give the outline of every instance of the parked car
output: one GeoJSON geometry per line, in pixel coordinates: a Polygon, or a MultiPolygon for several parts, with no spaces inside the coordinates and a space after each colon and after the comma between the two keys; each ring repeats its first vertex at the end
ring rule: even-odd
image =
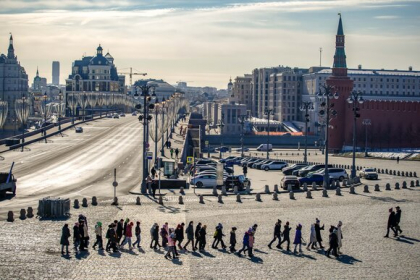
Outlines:
{"type": "MultiPolygon", "coordinates": [[[[344,179],[348,179],[348,175],[345,169],[339,168],[328,168],[328,174],[330,179],[335,180],[343,181],[344,179]]],[[[318,174],[325,175],[325,169],[323,169],[317,172],[315,173],[318,174]]]]}
{"type": "Polygon", "coordinates": [[[224,153],[229,151],[230,150],[229,147],[224,146],[220,146],[222,147],[218,147],[214,149],[218,152],[220,152],[224,153]]]}
{"type": "Polygon", "coordinates": [[[305,183],[308,183],[306,184],[310,185],[314,182],[318,185],[323,185],[324,176],[320,174],[312,174],[305,177],[303,177],[298,179],[301,186],[305,183]]]}
{"type": "Polygon", "coordinates": [[[132,115],[133,116],[137,116],[137,113],[136,112],[132,112],[131,116],[132,115]]]}
{"type": "Polygon", "coordinates": [[[76,133],[82,133],[83,132],[83,128],[81,127],[76,127],[75,130],[76,133]]]}
{"type": "Polygon", "coordinates": [[[281,170],[288,165],[286,162],[280,161],[272,161],[272,162],[265,164],[261,165],[260,169],[267,171],[270,170],[281,170]]]}
{"type": "Polygon", "coordinates": [[[251,161],[246,162],[247,167],[252,167],[253,164],[264,160],[260,159],[254,158],[256,159],[249,160],[251,161]]]}
{"type": "MultiPolygon", "coordinates": [[[[249,150],[249,148],[245,147],[243,148],[243,152],[248,152],[249,150]]],[[[242,148],[238,148],[234,151],[238,152],[242,152],[242,148]]]]}
{"type": "Polygon", "coordinates": [[[224,158],[219,160],[219,162],[224,163],[228,160],[230,160],[236,157],[234,156],[230,156],[226,158],[224,158]]]}
{"type": "Polygon", "coordinates": [[[268,151],[266,150],[271,151],[272,149],[272,144],[262,144],[258,146],[256,150],[259,151],[268,151]]]}
{"type": "Polygon", "coordinates": [[[217,176],[212,174],[207,174],[209,175],[203,174],[205,175],[199,175],[192,178],[191,177],[190,184],[194,185],[199,188],[204,187],[212,187],[217,186],[217,176]]]}
{"type": "MultiPolygon", "coordinates": [[[[312,165],[300,170],[299,169],[298,176],[300,177],[304,177],[309,174],[308,173],[317,171],[326,167],[325,166],[324,164],[318,164],[316,165],[312,165]]],[[[334,167],[333,166],[329,164],[328,167],[330,168],[334,167]]]]}
{"type": "Polygon", "coordinates": [[[293,171],[298,170],[300,169],[308,166],[308,164],[302,163],[297,163],[299,164],[295,164],[291,166],[283,168],[282,171],[284,175],[293,175],[293,171]]]}
{"type": "Polygon", "coordinates": [[[228,176],[224,182],[224,186],[225,185],[227,190],[229,190],[229,188],[233,188],[235,185],[238,186],[238,190],[240,191],[244,189],[249,185],[250,187],[251,183],[250,180],[243,175],[238,175],[236,176],[228,176]]]}
{"type": "Polygon", "coordinates": [[[232,159],[231,159],[225,162],[228,163],[229,163],[233,165],[239,165],[241,162],[243,158],[241,157],[236,157],[232,159]]]}
{"type": "Polygon", "coordinates": [[[252,165],[252,168],[259,169],[261,169],[261,166],[265,164],[268,164],[272,162],[272,160],[263,160],[258,162],[257,162],[252,165]]]}
{"type": "Polygon", "coordinates": [[[119,115],[118,114],[114,114],[113,118],[115,119],[119,119],[119,115]]]}
{"type": "Polygon", "coordinates": [[[123,112],[122,114],[121,112],[120,117],[125,117],[126,116],[123,112]]]}
{"type": "Polygon", "coordinates": [[[370,168],[363,168],[359,173],[359,177],[362,178],[376,180],[378,179],[378,173],[374,170],[376,169],[370,168]]]}
{"type": "Polygon", "coordinates": [[[216,162],[210,159],[198,159],[196,162],[196,164],[205,164],[212,163],[216,163],[216,162]]]}
{"type": "Polygon", "coordinates": [[[280,186],[285,190],[287,190],[289,187],[290,185],[292,188],[292,190],[299,190],[300,188],[300,183],[297,177],[296,176],[288,175],[289,176],[284,176],[280,182],[280,186]]]}

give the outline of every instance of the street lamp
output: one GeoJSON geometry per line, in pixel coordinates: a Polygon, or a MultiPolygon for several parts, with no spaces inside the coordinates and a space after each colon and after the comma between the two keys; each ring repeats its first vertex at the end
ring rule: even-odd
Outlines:
{"type": "Polygon", "coordinates": [[[222,156],[223,139],[223,129],[225,125],[223,119],[224,121],[224,113],[222,113],[221,116],[221,118],[218,124],[216,125],[219,127],[221,140],[221,144],[219,150],[219,157],[221,160],[222,156]]]}
{"type": "Polygon", "coordinates": [[[367,147],[368,145],[368,138],[367,136],[368,126],[372,125],[371,124],[371,120],[369,119],[365,119],[362,121],[362,125],[366,126],[365,127],[365,157],[368,157],[367,147]]]}
{"type": "Polygon", "coordinates": [[[356,177],[355,157],[356,143],[356,119],[360,117],[359,113],[360,109],[357,104],[361,104],[365,101],[364,100],[362,96],[362,92],[358,91],[352,91],[347,101],[347,102],[353,106],[352,110],[353,112],[353,149],[352,164],[351,177],[352,179],[356,177]]]}
{"type": "Polygon", "coordinates": [[[46,110],[47,112],[46,102],[48,97],[46,92],[45,91],[43,96],[44,100],[44,125],[43,123],[44,127],[43,132],[44,130],[45,143],[47,143],[46,134],[47,134],[46,131],[46,112],[47,114],[46,110]]]}
{"type": "Polygon", "coordinates": [[[326,189],[329,183],[328,157],[328,142],[329,126],[330,118],[337,116],[337,111],[333,109],[334,104],[330,104],[330,99],[338,99],[339,97],[337,92],[334,92],[334,87],[327,85],[321,85],[320,91],[317,95],[321,103],[320,105],[321,109],[318,113],[320,118],[324,119],[325,127],[326,127],[325,132],[326,133],[325,138],[325,166],[324,185],[324,189],[326,189]]]}
{"type": "Polygon", "coordinates": [[[244,126],[246,118],[246,115],[240,115],[238,118],[238,120],[241,125],[241,140],[240,138],[241,144],[241,156],[243,159],[244,155],[244,148],[243,144],[244,140],[244,126]]]}
{"type": "Polygon", "coordinates": [[[270,133],[270,115],[274,115],[274,113],[273,109],[265,109],[264,115],[268,116],[267,117],[268,123],[267,132],[267,143],[266,158],[269,159],[269,150],[270,143],[269,139],[270,133]]]}
{"type": "MultiPolygon", "coordinates": [[[[150,89],[156,87],[153,85],[146,85],[148,84],[136,87],[142,91],[141,95],[139,95],[143,97],[143,114],[138,117],[139,121],[143,123],[143,169],[141,189],[141,193],[145,194],[147,191],[147,184],[146,180],[148,173],[148,160],[146,154],[149,147],[148,138],[149,138],[148,131],[148,123],[151,121],[152,117],[149,113],[149,109],[154,109],[154,104],[147,104],[151,101],[151,97],[149,93],[150,89]]],[[[134,96],[137,99],[139,96],[137,90],[134,96]]],[[[142,105],[138,104],[136,108],[140,109],[142,105]]]]}
{"type": "Polygon", "coordinates": [[[58,122],[58,130],[61,131],[61,118],[60,120],[61,114],[61,103],[63,96],[61,89],[58,96],[59,96],[59,107],[58,122]]]}
{"type": "Polygon", "coordinates": [[[310,111],[314,110],[313,103],[309,101],[302,102],[300,109],[301,111],[305,111],[305,144],[304,159],[304,163],[307,164],[307,137],[309,117],[308,111],[310,111]]]}
{"type": "Polygon", "coordinates": [[[164,141],[165,137],[164,138],[165,130],[164,132],[165,122],[165,112],[167,109],[165,107],[166,101],[164,96],[162,99],[161,105],[162,121],[162,143],[161,156],[164,157],[164,143],[165,145],[164,141]]]}
{"type": "Polygon", "coordinates": [[[26,98],[22,92],[22,104],[23,108],[22,113],[22,147],[21,152],[25,151],[24,150],[24,144],[25,140],[24,136],[25,128],[25,121],[26,117],[25,106],[26,98]]]}

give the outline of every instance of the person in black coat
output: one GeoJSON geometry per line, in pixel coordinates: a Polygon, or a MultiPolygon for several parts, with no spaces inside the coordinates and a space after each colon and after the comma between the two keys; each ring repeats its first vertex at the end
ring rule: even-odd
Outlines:
{"type": "Polygon", "coordinates": [[[278,245],[275,247],[280,248],[281,238],[281,220],[278,220],[275,225],[274,230],[274,235],[273,239],[268,245],[269,248],[272,249],[271,247],[272,243],[274,243],[278,238],[278,245]]]}
{"type": "Polygon", "coordinates": [[[206,234],[207,234],[206,230],[207,226],[205,225],[203,225],[203,228],[202,226],[199,232],[199,251],[204,251],[206,243],[206,234]]]}
{"type": "MultiPolygon", "coordinates": [[[[178,247],[181,251],[183,249],[182,244],[182,243],[184,239],[184,228],[185,224],[183,223],[180,224],[179,223],[175,231],[176,239],[176,240],[178,243],[178,247]]],[[[176,245],[175,246],[176,248],[176,245]]]]}
{"type": "Polygon", "coordinates": [[[401,212],[402,212],[399,206],[397,206],[396,209],[397,210],[395,216],[395,237],[398,236],[398,233],[402,233],[402,231],[399,225],[401,218],[401,212]]]}
{"type": "Polygon", "coordinates": [[[339,256],[337,251],[338,247],[338,243],[337,228],[336,228],[333,226],[332,225],[330,229],[329,242],[329,248],[326,252],[327,257],[331,256],[330,255],[331,250],[333,254],[333,255],[338,258],[339,256]]]}
{"type": "Polygon", "coordinates": [[[156,191],[158,186],[156,180],[153,180],[151,186],[152,190],[152,194],[153,198],[157,198],[154,196],[156,195],[156,191]]]}
{"type": "Polygon", "coordinates": [[[236,252],[236,251],[235,247],[237,242],[236,239],[236,232],[237,228],[236,227],[232,227],[232,229],[230,233],[230,252],[232,253],[236,252]]]}
{"type": "Polygon", "coordinates": [[[324,230],[324,224],[321,228],[320,225],[320,220],[318,219],[316,219],[315,229],[317,242],[319,243],[321,249],[325,248],[322,245],[322,240],[323,242],[321,235],[321,230],[324,230]]]}
{"type": "Polygon", "coordinates": [[[215,238],[212,247],[214,249],[218,249],[217,245],[218,247],[219,241],[221,244],[223,249],[227,248],[226,247],[223,241],[223,236],[226,236],[223,233],[223,227],[221,223],[220,222],[216,228],[216,230],[214,238],[215,238]]]}
{"type": "Polygon", "coordinates": [[[394,229],[396,220],[395,217],[395,211],[394,213],[393,208],[390,208],[389,211],[390,214],[388,220],[387,228],[387,232],[385,236],[383,237],[387,238],[389,237],[389,233],[390,229],[393,231],[395,236],[397,235],[397,231],[394,229]]]}
{"type": "Polygon", "coordinates": [[[62,230],[62,234],[60,242],[61,246],[61,254],[64,254],[64,247],[66,247],[66,253],[68,256],[69,252],[68,248],[69,244],[69,240],[68,240],[71,235],[68,226],[67,222],[63,227],[62,230]]]}
{"type": "Polygon", "coordinates": [[[283,239],[280,243],[279,249],[283,249],[281,248],[281,244],[282,244],[287,241],[287,251],[290,251],[290,233],[291,227],[289,227],[289,222],[286,222],[285,227],[284,225],[283,235],[283,239]]]}
{"type": "Polygon", "coordinates": [[[195,232],[195,237],[196,239],[195,244],[194,246],[196,251],[198,249],[197,245],[199,244],[200,240],[200,236],[201,224],[202,226],[201,222],[199,222],[196,227],[195,232]]]}
{"type": "Polygon", "coordinates": [[[117,223],[116,236],[117,234],[117,243],[119,246],[122,236],[123,236],[124,224],[124,220],[122,219],[121,218],[120,222],[117,223]]]}
{"type": "Polygon", "coordinates": [[[79,223],[75,223],[75,224],[73,228],[73,239],[74,247],[77,253],[78,250],[78,246],[80,245],[81,238],[79,226],[79,223]]]}

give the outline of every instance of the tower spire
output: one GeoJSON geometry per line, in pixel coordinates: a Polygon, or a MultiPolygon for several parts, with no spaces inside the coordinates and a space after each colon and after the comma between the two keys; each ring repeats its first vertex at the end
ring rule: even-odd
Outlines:
{"type": "Polygon", "coordinates": [[[13,42],[13,38],[11,32],[10,34],[9,45],[8,49],[8,53],[7,57],[10,59],[11,59],[15,58],[14,49],[13,42]]]}
{"type": "Polygon", "coordinates": [[[345,50],[345,38],[343,30],[343,26],[341,17],[341,13],[338,13],[339,17],[339,21],[336,38],[336,49],[334,57],[333,72],[333,76],[337,76],[346,77],[347,75],[347,68],[345,50]]]}
{"type": "Polygon", "coordinates": [[[38,65],[37,68],[36,76],[39,77],[39,74],[38,65]]]}

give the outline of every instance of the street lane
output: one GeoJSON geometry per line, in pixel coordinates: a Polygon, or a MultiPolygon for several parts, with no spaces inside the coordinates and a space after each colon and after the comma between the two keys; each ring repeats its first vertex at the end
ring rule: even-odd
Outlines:
{"type": "Polygon", "coordinates": [[[0,171],[8,172],[12,161],[16,162],[12,173],[18,179],[17,186],[17,195],[13,198],[0,199],[0,212],[5,212],[9,210],[17,210],[30,206],[36,206],[39,199],[46,196],[63,197],[112,197],[114,191],[112,186],[113,176],[113,169],[117,167],[117,180],[119,184],[117,188],[117,195],[127,194],[133,187],[140,186],[141,181],[142,143],[142,126],[135,117],[129,116],[119,119],[101,119],[81,125],[85,132],[76,134],[74,130],[65,131],[63,137],[59,136],[50,137],[48,143],[40,142],[27,146],[30,150],[25,152],[11,151],[1,154],[6,159],[0,162],[0,171]]]}

